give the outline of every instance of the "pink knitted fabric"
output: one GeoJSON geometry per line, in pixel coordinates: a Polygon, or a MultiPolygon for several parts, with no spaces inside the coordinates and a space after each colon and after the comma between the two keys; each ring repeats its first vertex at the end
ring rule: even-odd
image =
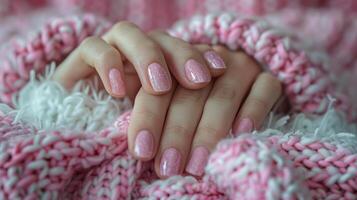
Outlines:
{"type": "MultiPolygon", "coordinates": [[[[233,50],[239,47],[244,49],[247,53],[253,56],[260,62],[268,66],[270,71],[280,79],[285,85],[285,91],[295,111],[305,111],[311,113],[323,113],[326,109],[328,104],[326,96],[331,93],[338,98],[337,105],[340,109],[348,114],[350,119],[356,117],[353,109],[349,109],[346,99],[341,95],[336,93],[332,87],[328,76],[326,70],[319,61],[313,62],[308,58],[308,53],[295,51],[293,47],[295,42],[278,32],[261,23],[249,19],[241,18],[236,20],[230,15],[223,15],[219,17],[208,16],[204,18],[195,17],[190,23],[182,24],[171,30],[171,34],[177,37],[180,37],[193,43],[199,43],[224,44],[233,50]]],[[[90,35],[99,35],[105,31],[109,26],[109,24],[92,16],[85,16],[82,21],[78,19],[62,20],[57,20],[53,21],[47,25],[31,40],[26,44],[16,44],[15,52],[12,54],[6,54],[7,58],[3,61],[0,73],[0,80],[1,84],[0,93],[0,97],[3,102],[11,103],[12,95],[25,85],[28,80],[30,70],[34,70],[40,74],[48,63],[54,61],[60,61],[86,37],[90,35]]]]}
{"type": "MultiPolygon", "coordinates": [[[[357,151],[347,146],[340,140],[331,140],[327,137],[314,137],[322,132],[329,132],[322,128],[314,133],[307,132],[302,133],[291,130],[283,132],[273,132],[268,130],[258,135],[249,134],[222,140],[210,157],[203,178],[175,176],[165,180],[158,180],[153,172],[152,163],[137,162],[128,154],[126,134],[131,112],[125,113],[109,126],[98,132],[75,131],[70,129],[48,130],[40,130],[33,125],[15,120],[9,107],[7,112],[0,113],[0,199],[183,199],[357,199],[357,151]]],[[[328,70],[321,60],[310,56],[310,52],[299,47],[299,40],[291,38],[260,20],[225,14],[196,17],[190,20],[181,22],[170,29],[169,33],[193,43],[222,44],[233,50],[241,48],[269,70],[281,80],[295,112],[324,113],[328,107],[327,95],[331,95],[336,98],[336,108],[352,120],[356,119],[354,111],[343,96],[335,92],[333,84],[327,75],[328,70]]],[[[29,80],[31,69],[40,74],[51,61],[59,62],[87,36],[102,34],[110,24],[104,20],[88,15],[78,18],[72,18],[55,20],[44,26],[42,30],[27,41],[16,46],[15,51],[7,55],[1,63],[0,71],[1,91],[0,99],[8,104],[29,80]]],[[[356,135],[349,135],[349,140],[357,140],[356,135]]]]}
{"type": "Polygon", "coordinates": [[[12,103],[12,96],[22,88],[27,82],[29,78],[30,71],[34,70],[38,73],[42,73],[48,63],[60,61],[70,53],[74,48],[78,46],[83,39],[91,35],[99,35],[104,33],[110,25],[110,23],[94,16],[88,15],[84,15],[82,18],[74,17],[69,20],[54,20],[43,27],[38,34],[33,36],[25,45],[20,41],[15,41],[13,45],[14,47],[13,52],[2,54],[5,58],[2,59],[0,74],[0,97],[2,102],[8,103],[12,103]]]}
{"type": "Polygon", "coordinates": [[[36,199],[41,196],[45,199],[126,199],[130,197],[134,198],[171,199],[195,198],[200,199],[281,199],[354,199],[357,188],[356,183],[357,179],[356,174],[357,156],[342,148],[314,139],[297,136],[284,137],[280,135],[266,137],[247,135],[221,142],[210,158],[205,175],[202,180],[197,180],[192,177],[172,177],[166,180],[157,180],[151,169],[151,163],[142,164],[135,161],[127,152],[126,132],[128,124],[128,112],[115,123],[120,125],[114,132],[108,129],[95,133],[53,132],[41,133],[23,125],[13,124],[9,118],[1,116],[2,138],[8,138],[7,133],[11,132],[11,142],[5,142],[0,164],[1,168],[0,197],[4,199],[36,199]],[[304,174],[299,174],[297,170],[315,171],[304,174]]]}

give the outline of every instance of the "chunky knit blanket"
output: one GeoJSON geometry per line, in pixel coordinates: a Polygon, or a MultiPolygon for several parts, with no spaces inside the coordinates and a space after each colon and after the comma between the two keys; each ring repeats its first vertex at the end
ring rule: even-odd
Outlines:
{"type": "MultiPolygon", "coordinates": [[[[273,114],[267,119],[263,129],[252,133],[236,136],[231,135],[219,143],[211,155],[202,178],[187,176],[176,176],[163,180],[158,179],[154,173],[151,162],[138,162],[129,155],[127,148],[127,129],[130,122],[130,103],[128,99],[115,100],[99,89],[97,79],[80,82],[70,92],[50,80],[55,68],[86,36],[103,34],[113,22],[94,14],[82,14],[76,17],[68,17],[51,20],[26,39],[3,45],[0,64],[0,162],[0,199],[247,199],[251,200],[278,199],[357,199],[357,144],[356,109],[349,92],[339,88],[335,71],[341,57],[336,56],[337,61],[325,55],[338,55],[329,46],[324,53],[313,48],[301,39],[309,34],[293,35],[277,27],[297,22],[295,16],[279,24],[277,15],[267,18],[247,17],[235,12],[231,14],[226,13],[201,15],[178,22],[168,29],[168,33],[192,43],[221,44],[232,50],[241,49],[254,58],[267,70],[278,77],[284,85],[285,93],[292,107],[291,114],[273,114]]],[[[342,67],[352,69],[356,60],[351,60],[342,67]]],[[[316,42],[322,47],[328,43],[316,42]]],[[[300,22],[300,27],[307,26],[300,22]]],[[[33,1],[40,4],[44,1],[33,1]]]]}

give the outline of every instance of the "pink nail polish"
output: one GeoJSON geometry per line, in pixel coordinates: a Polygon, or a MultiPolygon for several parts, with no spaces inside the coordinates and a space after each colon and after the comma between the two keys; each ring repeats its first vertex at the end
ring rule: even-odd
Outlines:
{"type": "Polygon", "coordinates": [[[122,78],[121,74],[119,70],[115,68],[112,68],[109,72],[109,79],[111,87],[112,92],[116,95],[120,96],[124,96],[125,95],[125,91],[124,82],[122,78]]]}
{"type": "Polygon", "coordinates": [[[207,70],[205,70],[204,66],[198,62],[193,59],[191,59],[187,61],[185,65],[185,69],[186,77],[191,81],[195,83],[205,83],[210,81],[211,79],[211,77],[207,70]]]}
{"type": "Polygon", "coordinates": [[[136,137],[135,142],[134,151],[136,155],[137,156],[141,158],[149,158],[152,156],[154,149],[154,140],[152,135],[149,131],[145,130],[141,130],[136,137]]]}
{"type": "Polygon", "coordinates": [[[166,177],[176,175],[180,174],[179,173],[181,160],[181,156],[179,152],[174,148],[170,148],[166,150],[165,150],[162,156],[160,163],[160,171],[161,175],[166,177]]]}
{"type": "Polygon", "coordinates": [[[210,64],[212,68],[218,69],[222,69],[226,68],[226,66],[222,58],[214,51],[208,51],[204,53],[204,57],[209,64],[210,64]]]}
{"type": "Polygon", "coordinates": [[[209,155],[209,152],[207,148],[201,146],[196,148],[195,148],[193,152],[190,160],[186,168],[186,171],[191,174],[197,176],[202,176],[204,172],[204,169],[207,163],[209,155]]]}
{"type": "Polygon", "coordinates": [[[237,129],[236,134],[247,133],[252,132],[254,127],[253,122],[252,120],[248,118],[245,118],[241,120],[240,121],[237,129]]]}
{"type": "Polygon", "coordinates": [[[163,92],[167,91],[171,89],[171,80],[168,73],[160,64],[156,63],[153,63],[148,66],[148,73],[151,84],[153,88],[156,92],[163,92]]]}

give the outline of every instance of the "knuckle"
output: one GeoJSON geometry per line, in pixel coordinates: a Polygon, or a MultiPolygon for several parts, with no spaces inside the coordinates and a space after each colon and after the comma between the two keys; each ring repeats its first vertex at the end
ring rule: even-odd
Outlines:
{"type": "Polygon", "coordinates": [[[260,84],[264,85],[269,86],[271,91],[278,96],[280,96],[282,92],[283,88],[281,82],[275,77],[269,73],[264,73],[260,75],[262,80],[262,83],[260,84]]]}
{"type": "Polygon", "coordinates": [[[248,63],[252,61],[252,59],[249,55],[242,51],[238,51],[237,54],[237,60],[238,58],[241,62],[245,63],[248,63]]]}
{"type": "Polygon", "coordinates": [[[114,25],[113,24],[112,30],[116,32],[119,32],[123,30],[123,29],[132,28],[137,28],[137,26],[131,22],[127,21],[121,21],[119,22],[114,25]]]}
{"type": "Polygon", "coordinates": [[[161,52],[161,49],[157,43],[153,42],[154,41],[147,39],[149,40],[145,40],[140,43],[140,46],[142,49],[149,50],[154,53],[161,52]]]}
{"type": "Polygon", "coordinates": [[[255,59],[250,56],[246,53],[241,51],[239,51],[235,53],[235,56],[232,56],[233,62],[233,63],[237,63],[234,65],[237,66],[238,69],[245,70],[247,75],[248,73],[249,75],[250,76],[254,76],[258,75],[261,71],[261,67],[259,65],[255,60],[255,59]]]}
{"type": "Polygon", "coordinates": [[[187,57],[195,57],[200,55],[199,50],[195,48],[196,47],[186,41],[183,40],[179,38],[173,38],[172,36],[172,44],[175,48],[176,51],[179,52],[187,57]]]}
{"type": "Polygon", "coordinates": [[[97,56],[96,60],[97,64],[105,63],[106,62],[112,58],[120,58],[120,56],[114,49],[110,48],[106,49],[108,50],[102,52],[97,56]]]}
{"type": "Polygon", "coordinates": [[[236,99],[237,95],[237,91],[233,85],[229,84],[222,84],[221,86],[213,89],[211,93],[211,98],[214,100],[222,101],[221,100],[227,101],[231,101],[235,99],[236,99]]]}
{"type": "Polygon", "coordinates": [[[159,122],[161,119],[156,112],[153,111],[149,109],[145,108],[142,108],[136,111],[135,112],[135,116],[137,116],[133,119],[137,118],[138,119],[144,119],[152,124],[154,123],[152,122],[159,122]]]}
{"type": "Polygon", "coordinates": [[[216,45],[212,47],[214,51],[215,51],[219,54],[222,55],[220,54],[225,54],[229,52],[229,50],[225,47],[220,45],[216,45]]]}
{"type": "Polygon", "coordinates": [[[202,102],[202,101],[204,97],[202,90],[194,91],[193,91],[182,89],[183,90],[179,90],[175,96],[174,99],[173,103],[176,104],[183,104],[198,103],[202,102]]]}
{"type": "Polygon", "coordinates": [[[180,51],[186,55],[188,56],[186,57],[197,57],[199,56],[199,52],[198,50],[194,48],[195,47],[183,41],[182,42],[178,42],[177,45],[177,46],[179,50],[180,51]]]}
{"type": "Polygon", "coordinates": [[[268,102],[258,97],[251,97],[249,100],[249,106],[253,107],[251,108],[261,109],[263,111],[269,111],[271,107],[268,102]]]}
{"type": "Polygon", "coordinates": [[[93,45],[99,40],[101,40],[97,37],[95,36],[91,36],[86,38],[81,42],[81,46],[84,48],[88,48],[86,47],[91,46],[93,45]]]}
{"type": "Polygon", "coordinates": [[[172,134],[183,136],[190,136],[192,135],[192,131],[191,133],[184,125],[175,124],[177,125],[169,125],[165,128],[165,132],[172,134]]]}
{"type": "Polygon", "coordinates": [[[210,125],[207,125],[203,124],[205,125],[200,125],[197,129],[197,134],[199,134],[203,137],[200,138],[207,141],[204,143],[210,143],[212,144],[209,144],[214,146],[215,142],[216,143],[226,135],[225,131],[215,128],[210,125]]]}
{"type": "Polygon", "coordinates": [[[149,36],[156,37],[164,35],[166,36],[168,34],[166,32],[158,29],[156,30],[150,31],[148,34],[149,36]]]}
{"type": "Polygon", "coordinates": [[[213,50],[209,45],[205,44],[198,44],[194,46],[199,50],[203,52],[213,50]]]}

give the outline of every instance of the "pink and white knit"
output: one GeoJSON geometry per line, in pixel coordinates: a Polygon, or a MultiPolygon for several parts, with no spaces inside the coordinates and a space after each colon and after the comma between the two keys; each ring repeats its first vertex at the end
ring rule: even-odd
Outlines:
{"type": "MultiPolygon", "coordinates": [[[[276,126],[257,134],[246,134],[221,141],[210,157],[202,179],[186,176],[177,176],[164,180],[158,180],[153,171],[151,162],[147,163],[136,162],[128,153],[126,134],[131,112],[126,112],[108,126],[97,131],[79,130],[70,127],[60,128],[50,124],[50,128],[41,128],[21,118],[22,107],[15,109],[0,105],[0,199],[197,199],[357,199],[357,149],[347,144],[356,144],[356,135],[344,133],[338,129],[332,136],[330,129],[319,125],[315,128],[307,128],[314,123],[309,120],[295,132],[296,124],[291,125],[289,131],[278,125],[282,120],[275,122],[276,126]]],[[[345,99],[335,92],[333,84],[326,76],[328,70],[319,58],[312,57],[309,52],[300,48],[298,39],[292,39],[263,21],[227,14],[203,16],[180,22],[168,31],[169,33],[193,43],[222,44],[233,50],[241,48],[263,65],[281,80],[295,112],[302,112],[320,114],[328,110],[328,94],[336,98],[336,108],[354,121],[357,117],[345,99]]],[[[59,62],[87,36],[102,34],[108,27],[110,23],[86,14],[83,18],[71,18],[52,21],[32,38],[25,42],[17,45],[14,51],[1,62],[0,73],[0,97],[3,102],[11,103],[11,98],[19,94],[19,90],[33,90],[23,87],[29,82],[31,69],[38,73],[43,73],[47,64],[54,62],[59,62]]],[[[328,117],[323,117],[320,124],[333,125],[336,121],[330,122],[328,117]]],[[[70,109],[67,114],[71,115],[77,109],[70,109]]],[[[299,123],[299,115],[294,120],[299,123]]],[[[40,113],[31,113],[34,117],[40,113]]],[[[44,117],[41,122],[49,120],[44,117]]],[[[56,112],[49,115],[56,116],[56,112]]]]}

